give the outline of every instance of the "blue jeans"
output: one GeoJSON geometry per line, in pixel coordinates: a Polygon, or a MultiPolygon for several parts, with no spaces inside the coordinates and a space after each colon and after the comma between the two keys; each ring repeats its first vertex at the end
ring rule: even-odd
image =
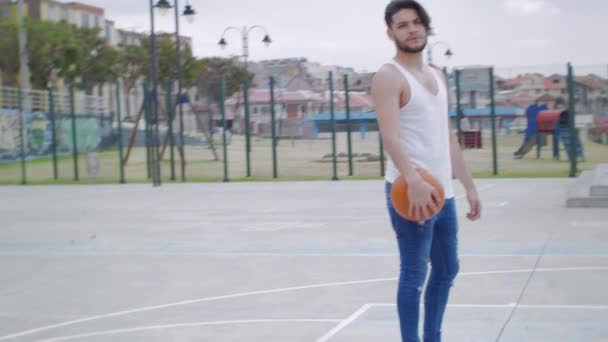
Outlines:
{"type": "Polygon", "coordinates": [[[457,253],[457,239],[458,225],[454,198],[446,199],[443,209],[432,219],[423,223],[409,221],[398,214],[394,208],[390,196],[391,184],[387,182],[386,187],[387,204],[392,225],[396,235],[399,249],[401,262],[397,296],[397,306],[400,322],[402,342],[420,342],[418,333],[420,298],[427,275],[429,260],[431,265],[431,272],[426,286],[424,299],[425,309],[423,342],[440,342],[442,322],[450,291],[459,269],[459,261],[457,253]]]}

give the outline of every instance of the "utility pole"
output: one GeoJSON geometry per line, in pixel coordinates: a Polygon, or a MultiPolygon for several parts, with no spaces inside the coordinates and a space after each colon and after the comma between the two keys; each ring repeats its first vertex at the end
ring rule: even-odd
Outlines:
{"type": "MultiPolygon", "coordinates": [[[[21,120],[25,131],[26,115],[29,109],[30,74],[29,69],[29,64],[27,50],[27,36],[24,24],[25,9],[24,0],[17,0],[18,28],[19,33],[18,36],[19,49],[20,67],[20,83],[22,103],[21,120]]],[[[24,139],[28,139],[24,131],[24,139]]],[[[27,146],[26,141],[23,145],[27,146]]]]}

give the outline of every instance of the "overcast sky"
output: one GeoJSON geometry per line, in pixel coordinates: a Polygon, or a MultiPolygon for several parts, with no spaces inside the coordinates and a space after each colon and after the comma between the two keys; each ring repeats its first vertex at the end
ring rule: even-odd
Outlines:
{"type": "MultiPolygon", "coordinates": [[[[563,64],[570,61],[577,65],[608,65],[608,45],[603,36],[608,30],[608,0],[420,0],[430,13],[436,32],[431,41],[446,41],[455,53],[450,61],[442,55],[444,48],[440,44],[433,49],[436,63],[447,66],[481,64],[508,67],[563,64]]],[[[241,54],[241,38],[237,32],[227,34],[228,48],[222,51],[217,44],[223,30],[228,26],[261,25],[267,28],[274,42],[268,49],[261,42],[264,33],[254,30],[250,36],[250,60],[295,57],[305,57],[312,61],[353,67],[359,71],[375,71],[394,54],[394,47],[386,36],[383,13],[387,0],[189,0],[198,13],[194,25],[181,20],[182,33],[194,38],[194,53],[198,56],[227,56],[241,54]]],[[[105,9],[107,19],[116,21],[116,27],[150,31],[148,0],[79,0],[105,9]]],[[[157,28],[163,31],[174,31],[173,16],[157,17],[157,28]]],[[[185,6],[185,0],[180,0],[180,7],[185,6]]]]}

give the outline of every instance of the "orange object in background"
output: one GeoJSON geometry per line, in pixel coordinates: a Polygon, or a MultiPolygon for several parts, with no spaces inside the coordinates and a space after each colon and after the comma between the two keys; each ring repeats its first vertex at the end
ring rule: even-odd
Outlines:
{"type": "MultiPolygon", "coordinates": [[[[399,215],[400,215],[408,220],[418,222],[428,220],[434,216],[443,208],[445,201],[445,194],[443,188],[437,179],[426,170],[421,168],[416,168],[417,172],[419,173],[423,180],[432,186],[437,194],[437,204],[438,210],[435,212],[430,212],[431,217],[423,217],[418,213],[416,213],[412,216],[409,215],[409,208],[410,202],[408,194],[408,185],[403,177],[399,176],[392,185],[391,192],[391,199],[393,206],[399,215]]],[[[427,211],[431,211],[429,207],[427,211]]]]}

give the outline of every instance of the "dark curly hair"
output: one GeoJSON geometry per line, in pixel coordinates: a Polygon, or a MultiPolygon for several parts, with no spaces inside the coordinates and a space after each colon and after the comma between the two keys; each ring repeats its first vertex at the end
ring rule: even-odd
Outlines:
{"type": "Polygon", "coordinates": [[[431,19],[427,11],[421,4],[414,0],[392,0],[387,6],[385,10],[385,21],[387,26],[391,27],[393,20],[393,16],[401,10],[406,9],[411,9],[416,11],[425,28],[429,34],[432,34],[431,19]]]}

